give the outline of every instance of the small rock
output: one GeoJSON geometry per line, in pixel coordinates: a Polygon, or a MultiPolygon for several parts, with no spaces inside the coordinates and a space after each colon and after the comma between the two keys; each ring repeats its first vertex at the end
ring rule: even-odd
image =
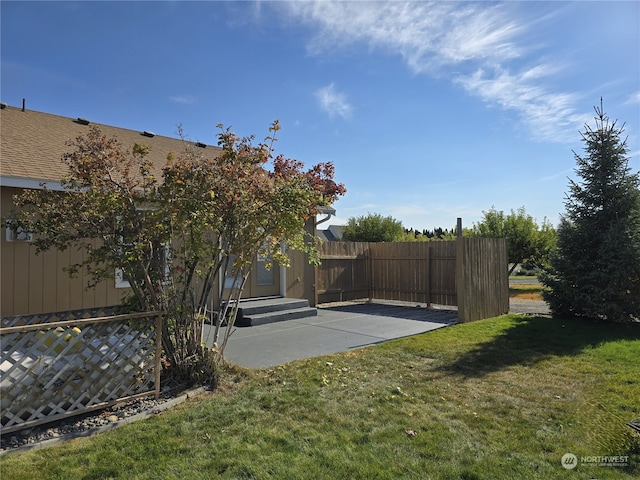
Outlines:
{"type": "Polygon", "coordinates": [[[64,438],[65,435],[90,430],[96,427],[120,421],[122,419],[153,409],[153,413],[159,413],[159,409],[154,408],[175,397],[170,396],[166,396],[158,400],[152,399],[143,399],[134,401],[123,405],[117,406],[101,412],[97,412],[84,418],[63,420],[47,427],[28,428],[20,431],[11,437],[7,436],[2,438],[0,442],[0,449],[5,450],[18,448],[23,445],[30,444],[55,438],[64,438]]]}

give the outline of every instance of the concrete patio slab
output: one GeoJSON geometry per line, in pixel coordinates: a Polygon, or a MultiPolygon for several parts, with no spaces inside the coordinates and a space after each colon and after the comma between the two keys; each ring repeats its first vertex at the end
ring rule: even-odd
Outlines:
{"type": "MultiPolygon", "coordinates": [[[[243,328],[236,328],[227,346],[225,357],[231,363],[250,368],[264,368],[284,364],[294,360],[308,358],[361,348],[389,340],[418,334],[457,323],[457,311],[451,310],[370,303],[324,307],[318,308],[318,316],[243,328]]],[[[208,346],[212,346],[211,326],[205,325],[204,336],[208,346]]]]}

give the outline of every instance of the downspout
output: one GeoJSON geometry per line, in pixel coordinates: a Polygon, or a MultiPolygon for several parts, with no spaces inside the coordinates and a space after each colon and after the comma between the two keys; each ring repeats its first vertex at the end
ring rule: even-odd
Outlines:
{"type": "Polygon", "coordinates": [[[324,212],[322,213],[327,213],[327,217],[324,218],[316,222],[316,226],[329,220],[334,214],[334,212],[324,212]]]}
{"type": "MultiPolygon", "coordinates": [[[[286,271],[287,267],[280,265],[279,270],[280,268],[280,284],[279,291],[280,289],[280,294],[283,298],[287,298],[286,277],[286,271]]],[[[285,242],[281,242],[281,249],[284,254],[286,251],[286,246],[285,242]]]]}
{"type": "MultiPolygon", "coordinates": [[[[317,238],[317,226],[329,220],[336,212],[333,208],[327,207],[319,207],[319,212],[327,215],[326,217],[320,220],[315,222],[313,235],[317,238]]],[[[316,306],[318,302],[317,284],[318,274],[317,270],[317,266],[313,266],[313,285],[312,283],[313,295],[312,306],[316,306]]]]}

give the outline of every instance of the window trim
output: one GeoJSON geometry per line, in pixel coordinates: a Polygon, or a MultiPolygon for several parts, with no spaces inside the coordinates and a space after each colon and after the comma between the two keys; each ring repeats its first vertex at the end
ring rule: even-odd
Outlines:
{"type": "MultiPolygon", "coordinates": [[[[164,278],[161,283],[165,285],[169,283],[170,270],[171,258],[171,247],[170,243],[162,243],[161,246],[164,251],[164,255],[165,259],[164,264],[164,278]]],[[[115,282],[115,288],[120,289],[127,288],[131,288],[130,283],[126,277],[122,268],[116,268],[114,276],[115,282]]]]}
{"type": "Polygon", "coordinates": [[[11,226],[12,219],[6,219],[6,229],[5,238],[7,242],[26,242],[28,243],[33,242],[34,238],[33,232],[27,232],[20,228],[18,230],[14,230],[11,226]]]}

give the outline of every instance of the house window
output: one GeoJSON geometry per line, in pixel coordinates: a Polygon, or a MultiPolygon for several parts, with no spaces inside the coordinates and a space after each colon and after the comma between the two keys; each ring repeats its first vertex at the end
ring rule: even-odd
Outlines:
{"type": "MultiPolygon", "coordinates": [[[[170,272],[170,246],[167,244],[161,244],[159,247],[154,249],[152,263],[151,267],[152,271],[160,272],[163,276],[162,283],[168,284],[170,272]]],[[[117,268],[115,272],[115,288],[130,288],[130,283],[128,278],[123,269],[117,268]]]]}
{"type": "Polygon", "coordinates": [[[237,255],[229,254],[229,262],[227,268],[225,272],[224,283],[224,289],[230,289],[239,286],[241,277],[240,272],[237,272],[234,276],[233,271],[233,264],[237,255]]]}
{"type": "MultiPolygon", "coordinates": [[[[153,256],[150,267],[152,272],[157,272],[163,276],[162,283],[165,284],[169,282],[170,268],[170,245],[166,243],[153,242],[153,256]]],[[[128,278],[123,269],[117,268],[115,272],[115,288],[130,288],[130,283],[128,278]]],[[[151,204],[141,204],[136,206],[136,211],[140,216],[145,217],[147,213],[153,211],[156,207],[151,204]]],[[[116,216],[116,231],[122,232],[120,224],[123,219],[121,216],[116,216]]],[[[123,235],[119,235],[119,244],[124,245],[124,239],[123,235]]]]}
{"type": "Polygon", "coordinates": [[[162,244],[158,246],[160,247],[154,249],[154,255],[152,269],[158,272],[160,272],[163,278],[162,282],[165,284],[169,282],[170,270],[170,263],[171,253],[169,244],[162,244]]]}
{"type": "Polygon", "coordinates": [[[256,279],[257,285],[262,286],[266,286],[273,285],[275,280],[274,274],[274,270],[272,262],[270,261],[270,257],[258,254],[257,261],[257,272],[256,279]],[[271,263],[271,268],[267,269],[266,267],[267,263],[271,263]]]}
{"type": "Polygon", "coordinates": [[[11,242],[33,242],[34,236],[32,232],[27,232],[19,228],[15,229],[11,227],[11,220],[6,220],[6,241],[11,242]]]}
{"type": "Polygon", "coordinates": [[[120,268],[117,268],[115,272],[115,288],[130,288],[130,284],[128,278],[124,272],[124,270],[120,268]]]}

